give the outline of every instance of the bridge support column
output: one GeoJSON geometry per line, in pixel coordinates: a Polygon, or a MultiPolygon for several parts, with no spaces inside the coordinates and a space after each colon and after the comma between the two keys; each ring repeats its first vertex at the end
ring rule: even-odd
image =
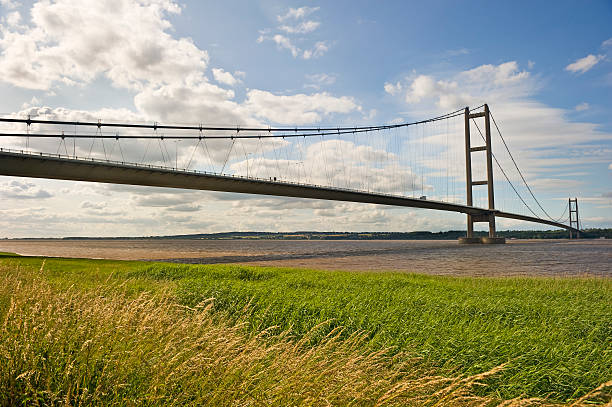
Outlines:
{"type": "Polygon", "coordinates": [[[467,214],[467,234],[465,238],[460,238],[458,243],[467,244],[477,243],[492,244],[501,244],[505,243],[505,238],[496,236],[495,214],[494,193],[492,155],[491,139],[490,116],[488,104],[484,104],[484,112],[474,113],[470,113],[469,108],[465,107],[465,134],[466,168],[466,194],[467,206],[473,206],[473,186],[487,185],[488,199],[488,215],[478,216],[467,214]],[[473,181],[472,174],[471,153],[484,151],[486,155],[486,167],[487,177],[486,181],[473,181]],[[484,116],[484,124],[485,132],[484,136],[485,146],[471,147],[471,139],[470,120],[484,116]],[[489,225],[489,230],[488,237],[478,238],[474,238],[473,227],[475,222],[487,222],[489,225]]]}
{"type": "MultiPolygon", "coordinates": [[[[472,182],[471,161],[471,156],[470,149],[471,151],[470,128],[470,118],[469,109],[467,106],[465,109],[465,135],[466,163],[466,183],[467,185],[466,194],[467,206],[473,206],[472,182]]],[[[469,239],[473,238],[473,223],[472,215],[467,214],[467,233],[466,237],[469,239]]]]}
{"type": "Polygon", "coordinates": [[[580,227],[578,213],[578,207],[577,198],[569,198],[569,221],[570,225],[569,234],[569,238],[572,239],[573,237],[572,227],[575,227],[576,231],[576,239],[580,239],[580,231],[579,233],[580,227]]]}

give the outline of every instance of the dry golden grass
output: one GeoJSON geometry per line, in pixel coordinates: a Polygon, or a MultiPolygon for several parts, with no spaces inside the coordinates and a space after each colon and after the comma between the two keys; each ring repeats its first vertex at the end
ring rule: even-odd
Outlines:
{"type": "MultiPolygon", "coordinates": [[[[486,378],[499,372],[504,366],[470,377],[447,378],[437,375],[418,360],[396,355],[392,357],[383,351],[367,351],[359,334],[342,340],[337,329],[316,345],[310,345],[308,336],[299,340],[267,331],[255,336],[248,336],[239,324],[230,324],[213,313],[210,300],[194,308],[179,307],[170,292],[132,296],[119,286],[102,285],[93,290],[57,289],[46,283],[42,267],[39,274],[1,270],[0,299],[0,405],[53,405],[201,405],[205,406],[298,405],[343,405],[485,406],[492,405],[515,406],[548,405],[545,401],[534,399],[517,399],[503,402],[474,393],[486,378]]],[[[608,383],[572,405],[589,405],[593,401],[606,402],[612,383],[608,383]]]]}

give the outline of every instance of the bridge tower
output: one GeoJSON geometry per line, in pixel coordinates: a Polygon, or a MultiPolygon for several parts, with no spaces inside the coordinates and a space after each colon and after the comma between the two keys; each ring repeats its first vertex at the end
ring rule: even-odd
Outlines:
{"type": "Polygon", "coordinates": [[[578,207],[577,198],[569,198],[569,221],[570,225],[569,234],[569,238],[572,239],[573,237],[573,233],[571,228],[575,225],[576,233],[576,239],[580,239],[580,235],[579,228],[580,230],[578,211],[578,207]]]}
{"type": "Polygon", "coordinates": [[[493,175],[492,156],[490,114],[488,105],[485,103],[483,112],[471,113],[468,107],[465,108],[465,140],[466,168],[467,206],[473,206],[473,186],[487,185],[488,205],[489,213],[485,215],[473,215],[467,214],[467,236],[459,239],[459,243],[468,244],[478,243],[493,244],[501,244],[505,243],[505,238],[496,236],[494,194],[493,175]],[[486,161],[486,167],[487,179],[474,181],[472,177],[472,153],[485,151],[486,161]],[[470,121],[484,116],[485,140],[485,145],[473,147],[471,145],[471,140],[470,121]],[[489,236],[481,238],[474,238],[474,222],[487,222],[489,225],[489,236]]]}

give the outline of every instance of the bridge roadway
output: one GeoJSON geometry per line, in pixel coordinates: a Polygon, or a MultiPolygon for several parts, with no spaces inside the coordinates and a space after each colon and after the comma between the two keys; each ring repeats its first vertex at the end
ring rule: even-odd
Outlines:
{"type": "MultiPolygon", "coordinates": [[[[137,164],[78,158],[40,153],[8,151],[0,148],[0,175],[23,177],[81,181],[201,190],[219,191],[252,194],[328,200],[367,203],[439,210],[463,213],[473,215],[487,215],[492,212],[486,209],[451,203],[354,190],[288,182],[266,180],[227,175],[223,175],[137,164]]],[[[533,217],[503,212],[495,210],[495,216],[545,224],[561,228],[575,230],[564,224],[533,217]]]]}

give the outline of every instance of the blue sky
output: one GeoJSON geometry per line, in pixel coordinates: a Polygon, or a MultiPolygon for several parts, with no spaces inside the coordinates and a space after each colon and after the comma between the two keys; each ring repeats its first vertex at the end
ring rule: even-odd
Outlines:
{"type": "MultiPolygon", "coordinates": [[[[0,113],[19,115],[44,111],[55,117],[105,117],[117,119],[223,123],[340,124],[373,124],[416,120],[487,101],[501,123],[502,130],[535,192],[553,216],[560,216],[567,196],[578,196],[585,226],[612,227],[612,5],[609,1],[501,2],[395,2],[339,1],[332,2],[119,0],[107,1],[33,1],[0,0],[0,73],[0,113]]],[[[238,196],[1,177],[0,194],[5,196],[1,224],[7,236],[130,235],[248,230],[443,230],[463,228],[463,216],[374,206],[238,196]]],[[[502,223],[501,227],[535,227],[512,222],[502,223]]]]}

